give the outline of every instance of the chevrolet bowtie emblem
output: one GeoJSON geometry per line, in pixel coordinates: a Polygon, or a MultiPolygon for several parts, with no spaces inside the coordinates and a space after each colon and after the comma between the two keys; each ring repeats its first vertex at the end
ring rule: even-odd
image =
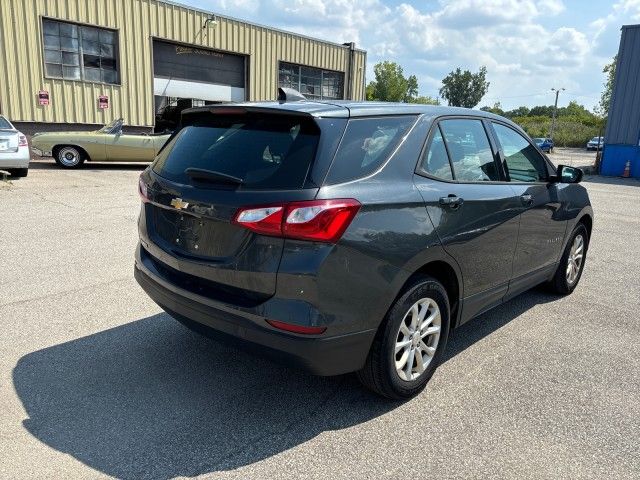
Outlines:
{"type": "Polygon", "coordinates": [[[180,198],[175,198],[171,200],[170,205],[179,210],[185,209],[189,206],[189,202],[185,202],[180,198]]]}

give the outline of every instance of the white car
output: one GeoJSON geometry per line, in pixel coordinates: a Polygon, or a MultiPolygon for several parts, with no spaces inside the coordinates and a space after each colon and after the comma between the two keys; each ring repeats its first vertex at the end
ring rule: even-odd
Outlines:
{"type": "Polygon", "coordinates": [[[30,152],[26,136],[17,130],[4,116],[0,115],[0,170],[8,171],[13,177],[27,177],[30,158],[30,152]]]}

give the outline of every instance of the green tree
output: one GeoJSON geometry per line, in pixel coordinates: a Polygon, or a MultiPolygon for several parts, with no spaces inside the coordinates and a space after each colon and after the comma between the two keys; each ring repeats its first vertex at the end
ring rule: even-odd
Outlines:
{"type": "Polygon", "coordinates": [[[499,115],[505,115],[505,113],[502,108],[500,102],[498,101],[497,103],[496,101],[492,107],[486,106],[485,106],[479,109],[486,112],[488,112],[493,113],[499,115]]]}
{"type": "Polygon", "coordinates": [[[374,65],[374,70],[375,80],[370,82],[366,89],[367,99],[372,100],[399,102],[406,102],[417,96],[418,90],[417,78],[412,74],[409,78],[405,78],[402,67],[394,62],[384,61],[374,65]]]}
{"type": "Polygon", "coordinates": [[[430,96],[415,96],[417,97],[410,98],[408,103],[422,104],[431,105],[440,105],[440,101],[436,98],[434,98],[430,96]]]}
{"type": "Polygon", "coordinates": [[[601,98],[596,108],[596,112],[602,117],[606,117],[609,111],[615,76],[617,57],[617,55],[613,57],[612,62],[608,64],[603,68],[603,72],[606,76],[604,84],[604,89],[601,94],[601,98]]]}
{"type": "Polygon", "coordinates": [[[505,116],[509,118],[528,116],[530,113],[530,109],[525,106],[521,106],[517,108],[506,112],[505,111],[505,116]]]}
{"type": "Polygon", "coordinates": [[[370,82],[366,88],[366,99],[369,100],[429,104],[439,105],[438,100],[428,96],[419,96],[419,87],[417,77],[413,75],[405,77],[402,67],[394,62],[384,61],[374,65],[374,70],[375,80],[370,82]]]}
{"type": "Polygon", "coordinates": [[[463,71],[459,68],[449,73],[442,81],[443,85],[439,92],[441,97],[447,100],[449,105],[469,108],[473,108],[477,105],[488,90],[490,84],[486,80],[486,67],[482,66],[477,73],[472,73],[467,70],[463,71]]]}

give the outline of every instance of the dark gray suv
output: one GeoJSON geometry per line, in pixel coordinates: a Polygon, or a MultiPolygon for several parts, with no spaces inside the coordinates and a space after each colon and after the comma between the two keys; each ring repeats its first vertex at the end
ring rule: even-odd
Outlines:
{"type": "Polygon", "coordinates": [[[583,172],[565,165],[556,169],[518,126],[501,117],[477,110],[405,104],[300,101],[201,107],[185,111],[180,125],[151,166],[141,174],[139,188],[143,202],[139,222],[140,242],[136,252],[135,277],[148,295],[173,317],[198,332],[239,343],[322,376],[355,372],[367,387],[389,398],[408,398],[421,391],[441,361],[450,329],[542,282],[561,295],[571,293],[581,279],[594,216],[586,190],[578,184],[583,172]]]}

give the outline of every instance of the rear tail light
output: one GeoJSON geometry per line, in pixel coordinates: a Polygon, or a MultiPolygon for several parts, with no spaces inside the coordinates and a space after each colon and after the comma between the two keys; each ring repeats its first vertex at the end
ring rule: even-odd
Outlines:
{"type": "Polygon", "coordinates": [[[28,146],[27,137],[24,135],[19,135],[19,141],[18,146],[21,147],[28,146]]]}
{"type": "Polygon", "coordinates": [[[147,185],[142,178],[141,176],[139,179],[139,183],[138,188],[139,194],[143,203],[146,203],[150,201],[148,195],[148,189],[147,185]]]}
{"type": "Polygon", "coordinates": [[[334,243],[338,241],[355,216],[361,206],[359,202],[353,199],[333,199],[298,202],[276,205],[267,205],[258,207],[242,208],[237,212],[233,220],[234,223],[261,234],[305,240],[334,243]]]}
{"type": "Polygon", "coordinates": [[[312,335],[315,334],[322,334],[326,329],[326,327],[310,326],[303,326],[292,324],[287,323],[274,320],[267,320],[267,324],[268,323],[275,328],[286,331],[295,333],[312,335]]]}

